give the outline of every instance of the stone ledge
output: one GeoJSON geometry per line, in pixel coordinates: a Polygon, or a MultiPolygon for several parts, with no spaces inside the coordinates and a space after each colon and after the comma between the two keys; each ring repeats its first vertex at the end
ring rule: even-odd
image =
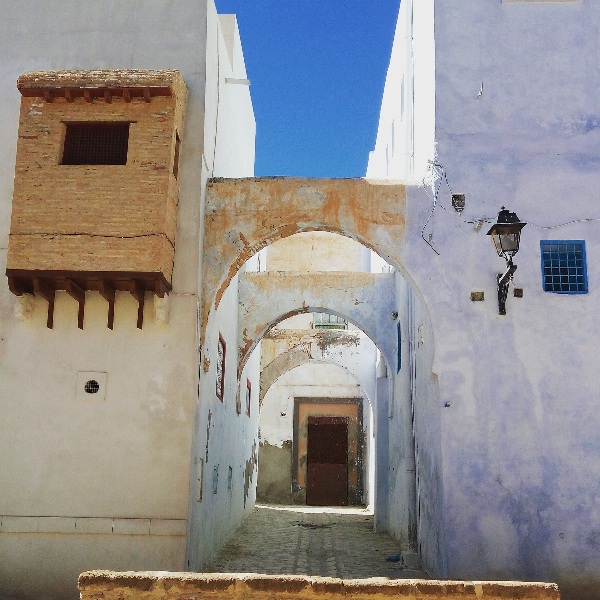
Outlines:
{"type": "Polygon", "coordinates": [[[187,520],[179,519],[129,518],[97,517],[59,517],[37,516],[0,516],[0,533],[34,533],[38,534],[49,533],[56,533],[76,535],[81,534],[112,535],[179,536],[186,536],[187,520]]]}
{"type": "Polygon", "coordinates": [[[41,95],[44,90],[60,90],[64,89],[79,90],[117,90],[125,88],[148,88],[152,95],[174,95],[181,92],[185,85],[179,70],[146,70],[114,69],[112,70],[73,70],[39,71],[24,73],[18,78],[17,85],[18,89],[24,96],[41,95]]]}
{"type": "Polygon", "coordinates": [[[437,580],[391,580],[380,578],[357,580],[347,580],[319,577],[285,576],[247,574],[207,574],[189,573],[88,571],[80,575],[78,584],[82,600],[115,600],[125,598],[143,598],[147,600],[154,598],[163,600],[236,598],[247,600],[266,600],[276,597],[288,600],[309,600],[317,597],[362,599],[368,597],[380,598],[387,597],[423,599],[442,597],[446,600],[470,598],[537,600],[560,600],[560,593],[557,584],[548,583],[503,581],[459,581],[437,580]]]}

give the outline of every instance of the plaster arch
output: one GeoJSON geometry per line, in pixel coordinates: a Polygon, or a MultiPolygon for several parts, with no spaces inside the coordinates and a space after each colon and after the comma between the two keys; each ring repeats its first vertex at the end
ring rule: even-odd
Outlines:
{"type": "Polygon", "coordinates": [[[350,237],[378,254],[406,276],[412,282],[402,264],[405,233],[406,207],[406,190],[404,185],[368,181],[363,179],[309,179],[274,177],[273,178],[213,179],[207,183],[202,274],[202,293],[200,327],[200,343],[203,348],[212,310],[218,307],[224,291],[244,263],[257,252],[277,240],[305,231],[327,231],[350,237]]]}
{"type": "Polygon", "coordinates": [[[238,380],[251,353],[265,334],[278,323],[294,315],[309,312],[323,312],[336,315],[351,322],[361,329],[377,346],[389,367],[393,364],[396,341],[396,333],[393,324],[393,314],[396,306],[395,291],[395,275],[391,273],[382,274],[337,272],[296,275],[271,272],[267,273],[247,273],[239,277],[239,291],[240,321],[245,324],[239,333],[238,346],[238,380]]]}
{"type": "Polygon", "coordinates": [[[303,343],[281,354],[262,369],[260,380],[259,404],[260,408],[269,389],[284,374],[300,366],[309,362],[328,364],[340,367],[346,371],[357,380],[364,392],[367,399],[372,406],[376,398],[376,377],[368,378],[356,372],[355,365],[352,364],[352,358],[346,353],[324,353],[317,347],[317,343],[303,343]]]}
{"type": "Polygon", "coordinates": [[[259,401],[259,411],[262,407],[263,401],[269,389],[281,376],[297,367],[307,363],[311,360],[311,350],[310,345],[301,345],[293,348],[279,355],[261,370],[260,380],[259,401]]]}

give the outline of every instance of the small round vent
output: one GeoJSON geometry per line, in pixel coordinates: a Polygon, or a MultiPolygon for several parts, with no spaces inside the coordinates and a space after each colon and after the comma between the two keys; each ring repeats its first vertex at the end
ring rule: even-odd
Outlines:
{"type": "Polygon", "coordinates": [[[84,388],[86,393],[90,394],[94,394],[98,392],[100,388],[98,381],[94,380],[89,380],[85,383],[84,388]]]}

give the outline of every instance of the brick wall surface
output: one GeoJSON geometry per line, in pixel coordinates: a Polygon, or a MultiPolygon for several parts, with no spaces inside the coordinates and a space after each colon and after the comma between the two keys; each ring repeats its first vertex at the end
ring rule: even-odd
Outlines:
{"type": "Polygon", "coordinates": [[[83,97],[75,97],[71,103],[65,97],[54,97],[50,103],[38,96],[22,98],[7,269],[160,272],[170,281],[173,261],[177,217],[178,185],[173,172],[176,129],[182,139],[183,103],[177,99],[185,96],[184,84],[179,81],[180,92],[171,96],[153,96],[148,103],[143,97],[134,97],[128,102],[115,94],[109,103],[99,97],[88,103],[83,97]],[[130,121],[127,165],[61,165],[65,123],[86,121],[130,121]]]}
{"type": "Polygon", "coordinates": [[[82,574],[79,579],[79,588],[82,600],[152,600],[156,599],[167,600],[218,600],[222,599],[269,600],[273,598],[291,600],[313,600],[317,598],[334,598],[372,599],[393,597],[400,599],[406,598],[433,599],[442,597],[446,600],[476,598],[485,598],[491,600],[509,599],[532,600],[559,600],[560,593],[556,584],[515,582],[468,582],[425,580],[386,580],[382,579],[348,580],[316,577],[286,576],[140,572],[117,573],[108,571],[91,571],[82,574]]]}

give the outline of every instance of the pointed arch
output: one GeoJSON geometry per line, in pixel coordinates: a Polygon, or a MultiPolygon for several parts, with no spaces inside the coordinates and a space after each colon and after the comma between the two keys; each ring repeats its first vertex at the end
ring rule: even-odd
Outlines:
{"type": "Polygon", "coordinates": [[[238,372],[240,376],[250,354],[265,334],[278,323],[294,315],[309,312],[323,312],[336,315],[351,322],[361,329],[378,347],[389,366],[393,364],[396,340],[395,328],[391,326],[396,303],[394,274],[349,273],[341,272],[298,274],[270,273],[246,273],[239,279],[239,299],[241,319],[245,325],[239,335],[238,348],[239,355],[238,372]]]}
{"type": "Polygon", "coordinates": [[[372,405],[376,399],[375,377],[372,382],[366,381],[357,373],[353,370],[352,366],[345,356],[325,355],[319,356],[312,344],[293,348],[279,355],[262,369],[260,380],[259,407],[260,407],[268,391],[277,381],[282,376],[300,366],[309,363],[327,364],[341,368],[358,381],[367,399],[372,405]]]}
{"type": "Polygon", "coordinates": [[[242,265],[259,250],[277,240],[305,231],[329,231],[349,237],[373,250],[398,269],[402,269],[401,263],[405,232],[406,200],[405,186],[357,179],[307,179],[275,177],[276,178],[214,179],[208,183],[205,217],[205,231],[202,274],[202,300],[200,326],[201,344],[203,344],[211,310],[218,306],[225,290],[242,265]]]}

